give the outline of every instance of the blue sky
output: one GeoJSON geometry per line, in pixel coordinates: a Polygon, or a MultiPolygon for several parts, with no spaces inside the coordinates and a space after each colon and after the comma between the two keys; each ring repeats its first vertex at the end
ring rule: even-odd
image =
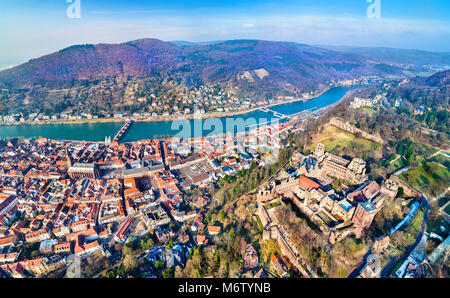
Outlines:
{"type": "Polygon", "coordinates": [[[381,18],[368,18],[366,11],[370,4],[365,0],[233,0],[173,0],[169,1],[155,0],[142,1],[132,0],[81,0],[81,19],[69,19],[65,11],[70,4],[63,0],[0,0],[0,69],[11,65],[15,65],[74,44],[91,43],[117,43],[147,37],[152,37],[164,40],[178,40],[201,41],[247,38],[292,41],[316,45],[325,44],[333,45],[380,46],[450,52],[450,0],[379,0],[381,4],[381,18]]]}

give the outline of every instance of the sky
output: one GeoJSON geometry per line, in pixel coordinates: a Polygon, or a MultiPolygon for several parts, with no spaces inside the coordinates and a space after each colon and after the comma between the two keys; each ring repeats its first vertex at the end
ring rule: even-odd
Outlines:
{"type": "Polygon", "coordinates": [[[290,41],[315,45],[333,45],[366,46],[418,49],[443,52],[450,52],[450,0],[220,0],[150,0],[144,1],[130,0],[0,0],[0,69],[11,67],[75,44],[119,43],[142,38],[156,38],[167,41],[184,40],[193,42],[238,39],[261,39],[277,41],[290,41]],[[67,10],[75,1],[79,1],[80,10],[67,10]],[[367,9],[375,7],[375,2],[380,3],[379,9],[367,9]],[[73,18],[79,12],[81,18],[73,18]]]}

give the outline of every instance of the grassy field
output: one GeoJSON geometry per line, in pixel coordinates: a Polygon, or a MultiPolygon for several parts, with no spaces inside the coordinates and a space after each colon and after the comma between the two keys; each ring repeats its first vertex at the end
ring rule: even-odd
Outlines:
{"type": "Polygon", "coordinates": [[[424,211],[420,209],[414,218],[412,222],[411,222],[406,230],[408,232],[416,236],[420,229],[422,222],[424,214],[424,211]]]}
{"type": "Polygon", "coordinates": [[[394,172],[406,166],[406,161],[404,157],[401,157],[390,163],[390,165],[393,169],[392,171],[394,172]]]}
{"type": "Polygon", "coordinates": [[[263,206],[267,209],[270,209],[278,206],[282,203],[278,200],[276,201],[271,203],[267,203],[263,206]]]}
{"type": "Polygon", "coordinates": [[[350,133],[331,125],[325,127],[320,136],[320,143],[324,143],[326,151],[332,151],[338,147],[343,148],[349,146],[356,146],[364,150],[376,150],[379,145],[363,138],[360,138],[350,133]]]}
{"type": "Polygon", "coordinates": [[[376,109],[374,107],[370,107],[364,106],[365,107],[361,107],[357,109],[355,109],[355,110],[366,113],[367,114],[372,115],[376,113],[376,109]]]}
{"type": "Polygon", "coordinates": [[[439,154],[435,156],[430,160],[441,164],[447,167],[448,170],[450,167],[450,158],[441,154],[439,154]]]}
{"type": "Polygon", "coordinates": [[[414,148],[418,155],[426,157],[431,155],[437,152],[439,150],[435,148],[425,144],[417,142],[414,142],[414,148]]]}
{"type": "Polygon", "coordinates": [[[411,185],[428,195],[434,197],[441,194],[450,184],[450,173],[448,169],[434,162],[430,162],[428,172],[423,165],[418,166],[400,175],[400,178],[404,180],[411,185]]]}

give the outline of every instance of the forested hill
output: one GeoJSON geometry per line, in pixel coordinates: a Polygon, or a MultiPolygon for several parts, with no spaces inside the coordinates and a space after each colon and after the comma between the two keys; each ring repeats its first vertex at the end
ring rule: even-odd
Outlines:
{"type": "Polygon", "coordinates": [[[434,52],[410,49],[399,49],[383,47],[360,47],[338,46],[326,46],[321,46],[321,47],[343,52],[361,55],[379,62],[391,64],[406,64],[418,66],[432,65],[443,66],[450,66],[450,52],[434,52]]]}
{"type": "MultiPolygon", "coordinates": [[[[276,99],[280,96],[297,96],[328,84],[333,81],[356,78],[369,75],[402,75],[401,69],[352,54],[295,43],[258,40],[236,40],[203,44],[179,45],[155,39],[141,39],[119,44],[76,45],[30,61],[21,65],[0,72],[0,114],[21,113],[25,115],[35,112],[50,115],[55,113],[70,112],[108,113],[118,111],[134,112],[155,111],[159,107],[168,105],[167,112],[171,113],[176,101],[185,96],[193,89],[203,86],[212,87],[230,96],[234,95],[242,99],[261,100],[276,99]]],[[[194,108],[188,105],[178,105],[179,110],[194,108]]]]}
{"type": "Polygon", "coordinates": [[[404,83],[395,88],[391,92],[393,97],[399,97],[405,99],[416,107],[422,106],[434,109],[448,109],[450,97],[450,69],[445,71],[439,72],[429,77],[418,77],[409,79],[404,83]]]}
{"type": "Polygon", "coordinates": [[[26,88],[38,85],[53,87],[69,87],[77,80],[97,80],[112,76],[132,76],[146,78],[165,76],[179,80],[187,85],[196,85],[212,83],[230,83],[242,89],[254,87],[268,87],[278,89],[304,89],[334,79],[347,79],[363,75],[392,73],[398,74],[399,70],[374,62],[355,54],[348,54],[301,44],[255,40],[238,40],[206,45],[182,46],[154,39],[143,39],[120,44],[77,45],[67,48],[4,71],[0,72],[0,87],[5,88],[26,88]]]}

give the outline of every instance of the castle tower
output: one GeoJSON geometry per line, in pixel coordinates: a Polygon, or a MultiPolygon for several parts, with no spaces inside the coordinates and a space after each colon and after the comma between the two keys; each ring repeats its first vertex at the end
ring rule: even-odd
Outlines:
{"type": "Polygon", "coordinates": [[[366,163],[364,160],[358,158],[354,158],[349,165],[348,168],[356,174],[361,175],[365,175],[365,171],[366,163]]]}
{"type": "Polygon", "coordinates": [[[272,190],[262,189],[260,189],[257,194],[257,199],[258,203],[262,202],[261,203],[273,200],[274,196],[274,194],[272,190]]]}
{"type": "Polygon", "coordinates": [[[72,162],[69,154],[66,148],[66,158],[67,166],[69,169],[72,165],[72,162]]]}
{"type": "Polygon", "coordinates": [[[318,158],[324,155],[325,153],[325,145],[321,143],[318,143],[316,147],[314,152],[314,156],[318,158]]]}

